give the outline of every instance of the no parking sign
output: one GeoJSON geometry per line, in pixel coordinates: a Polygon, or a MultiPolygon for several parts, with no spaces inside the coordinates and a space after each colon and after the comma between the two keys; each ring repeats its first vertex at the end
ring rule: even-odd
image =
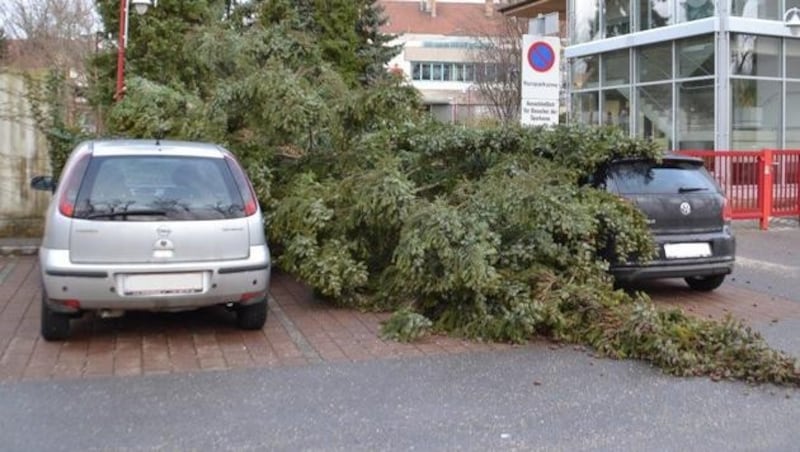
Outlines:
{"type": "Polygon", "coordinates": [[[537,41],[529,46],[527,58],[529,64],[534,71],[541,73],[547,73],[555,65],[556,55],[555,51],[550,44],[545,41],[537,41]]]}
{"type": "Polygon", "coordinates": [[[558,123],[560,91],[560,40],[555,37],[547,37],[523,35],[522,73],[522,85],[521,124],[534,126],[545,125],[553,125],[558,123]]]}

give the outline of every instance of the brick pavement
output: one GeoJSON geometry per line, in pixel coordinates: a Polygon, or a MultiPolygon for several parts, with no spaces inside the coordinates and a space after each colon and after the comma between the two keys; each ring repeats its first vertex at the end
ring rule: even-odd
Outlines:
{"type": "MultiPolygon", "coordinates": [[[[335,308],[314,299],[310,290],[285,275],[274,274],[271,289],[270,313],[265,327],[259,331],[242,331],[235,328],[233,315],[220,307],[184,313],[130,313],[121,318],[104,320],[88,315],[72,322],[72,337],[64,343],[47,343],[39,337],[39,299],[38,270],[35,257],[30,256],[0,257],[0,382],[35,379],[149,375],[177,372],[300,365],[322,362],[367,360],[509,349],[510,345],[482,343],[435,335],[413,344],[403,344],[379,339],[380,324],[389,314],[363,313],[355,310],[335,308]]],[[[659,305],[679,307],[699,316],[719,318],[728,313],[750,322],[769,322],[777,319],[800,318],[800,303],[776,299],[727,284],[711,294],[693,292],[680,282],[659,282],[647,286],[646,290],[659,305]]]]}
{"type": "Polygon", "coordinates": [[[700,317],[714,319],[721,319],[729,314],[751,325],[755,325],[788,319],[800,319],[800,299],[793,301],[771,296],[728,283],[723,284],[720,288],[712,292],[697,292],[692,290],[681,280],[665,280],[651,282],[638,287],[649,294],[659,306],[681,308],[684,312],[700,317]]]}
{"type": "Polygon", "coordinates": [[[510,345],[482,343],[435,335],[413,345],[381,340],[378,333],[381,321],[388,318],[388,314],[363,313],[355,310],[335,308],[314,299],[310,290],[282,274],[273,275],[269,315],[265,327],[259,331],[244,331],[236,329],[233,314],[220,307],[180,313],[131,312],[119,319],[100,319],[90,314],[72,322],[71,339],[62,343],[47,343],[39,337],[40,293],[36,260],[31,256],[0,256],[0,382],[35,379],[146,375],[190,371],[299,365],[325,361],[351,361],[507,349],[510,345]]]}

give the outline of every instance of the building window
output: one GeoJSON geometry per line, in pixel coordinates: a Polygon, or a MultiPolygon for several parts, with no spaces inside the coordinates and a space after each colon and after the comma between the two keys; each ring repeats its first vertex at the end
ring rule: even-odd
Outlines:
{"type": "MultiPolygon", "coordinates": [[[[800,149],[800,115],[796,114],[786,114],[786,121],[785,144],[785,149],[800,149]]],[[[800,82],[786,82],[786,105],[800,105],[800,82]]]]}
{"type": "Polygon", "coordinates": [[[599,69],[598,64],[599,60],[598,56],[588,56],[590,57],[576,58],[572,59],[571,72],[572,85],[574,89],[580,89],[595,88],[598,86],[599,76],[599,69]]]}
{"type": "Polygon", "coordinates": [[[786,74],[787,78],[793,78],[800,79],[800,39],[786,39],[786,74]]]}
{"type": "Polygon", "coordinates": [[[752,149],[775,148],[781,146],[781,136],[780,132],[782,115],[781,82],[779,81],[748,79],[731,79],[732,94],[732,135],[731,144],[734,149],[752,149]]]}
{"type": "Polygon", "coordinates": [[[452,67],[452,79],[455,81],[462,82],[464,81],[464,77],[463,64],[453,64],[452,67]]]}
{"type": "Polygon", "coordinates": [[[442,79],[442,65],[439,63],[434,63],[433,65],[432,63],[432,68],[431,72],[432,76],[431,80],[436,81],[441,81],[442,79]]]}
{"type": "Polygon", "coordinates": [[[672,118],[672,83],[642,86],[637,88],[637,136],[648,138],[660,143],[666,149],[673,149],[672,142],[672,133],[673,129],[672,118]]]}
{"type": "Polygon", "coordinates": [[[602,80],[604,86],[624,85],[630,83],[630,64],[629,49],[607,53],[602,55],[603,63],[603,73],[602,80]]]}
{"type": "Polygon", "coordinates": [[[715,4],[714,0],[680,0],[678,6],[679,7],[680,21],[691,21],[711,17],[713,17],[715,13],[715,4]]]}
{"type": "Polygon", "coordinates": [[[411,68],[412,66],[412,80],[421,80],[422,76],[422,64],[420,63],[412,63],[411,68]]]}
{"type": "Polygon", "coordinates": [[[463,65],[464,77],[464,81],[467,82],[473,82],[475,79],[475,68],[473,64],[465,64],[463,65]]]}
{"type": "Polygon", "coordinates": [[[780,1],[770,0],[772,1],[758,0],[733,0],[731,15],[753,18],[776,20],[780,18],[782,19],[782,15],[780,12],[780,1]]]}
{"type": "Polygon", "coordinates": [[[411,62],[412,74],[412,80],[417,81],[465,82],[487,81],[490,82],[497,81],[506,76],[512,69],[508,71],[501,71],[498,64],[440,62],[411,62]]]}
{"type": "Polygon", "coordinates": [[[572,11],[574,12],[573,27],[573,43],[582,43],[591,41],[600,37],[600,7],[599,0],[573,0],[573,6],[572,11]]]}
{"type": "Polygon", "coordinates": [[[677,128],[679,149],[690,149],[713,150],[714,144],[715,116],[714,112],[715,100],[715,82],[713,78],[684,81],[676,84],[676,90],[678,98],[677,128]]]}
{"type": "Polygon", "coordinates": [[[630,11],[630,4],[629,0],[609,0],[605,2],[604,11],[604,21],[605,36],[610,37],[622,35],[630,33],[631,24],[630,11]]]}
{"type": "Polygon", "coordinates": [[[620,128],[625,132],[628,133],[630,126],[630,86],[621,86],[613,89],[603,90],[603,112],[602,120],[604,125],[611,126],[616,126],[620,128]]]}
{"type": "Polygon", "coordinates": [[[586,93],[579,93],[573,94],[572,99],[573,120],[580,124],[591,125],[599,125],[599,101],[597,92],[588,92],[586,93]]]}
{"type": "Polygon", "coordinates": [[[678,74],[680,78],[696,77],[713,76],[715,72],[715,51],[713,35],[707,35],[698,37],[677,41],[678,74]]]}
{"type": "Polygon", "coordinates": [[[672,43],[668,42],[661,44],[643,47],[638,50],[639,74],[639,82],[645,82],[667,80],[672,78],[672,43]]]}
{"type": "Polygon", "coordinates": [[[640,0],[639,3],[640,30],[647,30],[673,24],[673,20],[674,0],[640,0]]]}
{"type": "Polygon", "coordinates": [[[733,34],[731,38],[731,73],[737,75],[768,77],[780,77],[780,52],[781,42],[780,38],[742,34],[733,34]]]}
{"type": "Polygon", "coordinates": [[[425,64],[422,64],[421,79],[419,80],[431,80],[431,65],[427,63],[423,63],[425,64]]]}

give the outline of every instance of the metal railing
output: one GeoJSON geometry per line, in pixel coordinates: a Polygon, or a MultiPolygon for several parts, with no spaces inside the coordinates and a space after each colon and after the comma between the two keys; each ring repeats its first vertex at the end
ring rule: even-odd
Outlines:
{"type": "Polygon", "coordinates": [[[761,229],[767,229],[770,217],[800,217],[800,150],[783,150],[765,149],[760,151],[727,151],[683,150],[676,153],[702,158],[706,167],[723,189],[731,206],[733,219],[759,219],[761,229]]]}

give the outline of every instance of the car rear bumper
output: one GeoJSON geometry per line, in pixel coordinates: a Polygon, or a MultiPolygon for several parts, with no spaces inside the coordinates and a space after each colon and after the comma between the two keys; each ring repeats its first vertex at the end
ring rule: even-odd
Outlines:
{"type": "Polygon", "coordinates": [[[713,233],[693,234],[665,234],[653,235],[657,246],[657,253],[654,260],[646,263],[633,263],[621,265],[612,265],[610,271],[618,281],[627,282],[649,279],[699,277],[730,274],[734,269],[736,241],[735,237],[727,226],[722,231],[713,233]],[[676,243],[708,243],[713,255],[707,257],[680,259],[667,259],[663,245],[676,243]]]}
{"type": "Polygon", "coordinates": [[[612,267],[611,271],[617,281],[628,282],[650,279],[694,277],[699,277],[730,274],[733,270],[734,266],[734,258],[719,261],[700,263],[655,263],[646,265],[618,266],[612,267]]]}
{"type": "Polygon", "coordinates": [[[167,263],[151,263],[126,265],[116,264],[75,264],[70,261],[69,251],[41,248],[39,254],[43,285],[48,297],[51,308],[63,312],[75,312],[72,308],[65,307],[64,300],[77,300],[81,310],[182,310],[226,303],[250,304],[265,301],[269,287],[271,260],[268,248],[264,246],[250,246],[249,258],[226,261],[167,263]],[[186,274],[203,281],[195,289],[179,291],[140,291],[136,293],[126,293],[124,288],[126,277],[130,275],[162,275],[166,274],[177,275],[186,274]]]}

